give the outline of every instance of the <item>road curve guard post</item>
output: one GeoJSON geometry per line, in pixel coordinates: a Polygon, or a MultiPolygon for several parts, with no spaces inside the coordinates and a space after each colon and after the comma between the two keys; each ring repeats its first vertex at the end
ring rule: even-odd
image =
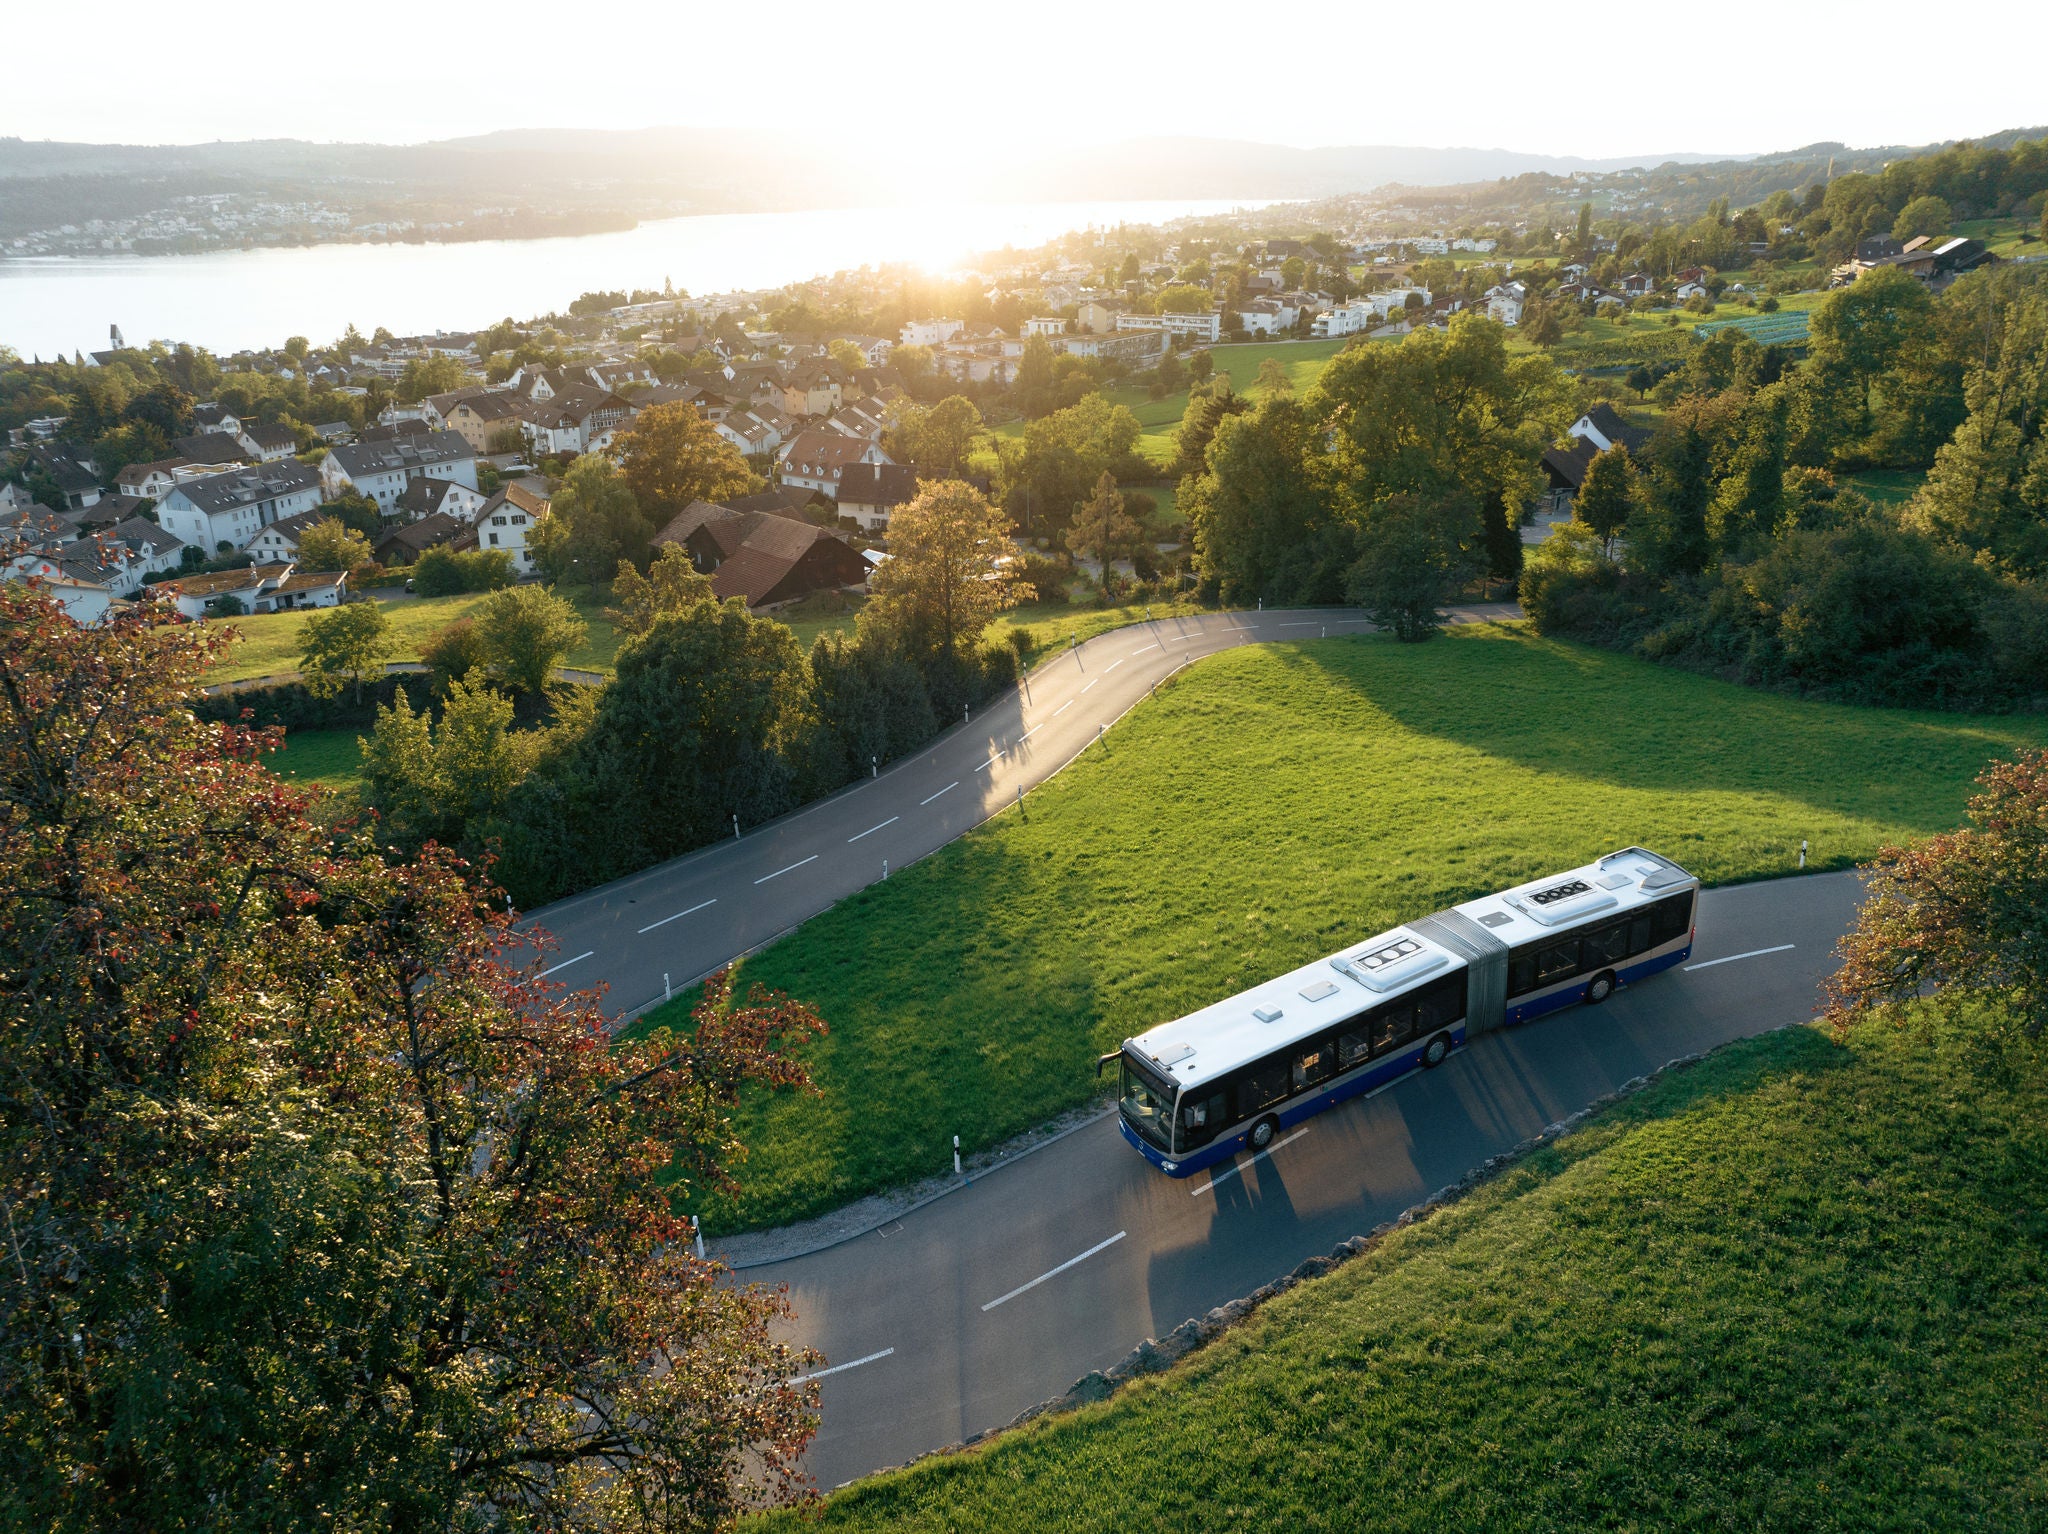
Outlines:
{"type": "Polygon", "coordinates": [[[1808,843],[1807,839],[1802,839],[1799,857],[1799,866],[1801,870],[1805,869],[1807,865],[1808,843]]]}
{"type": "Polygon", "coordinates": [[[952,1137],[953,1149],[953,1169],[956,1176],[962,1175],[963,1171],[960,1148],[960,1137],[955,1133],[952,1137]]]}

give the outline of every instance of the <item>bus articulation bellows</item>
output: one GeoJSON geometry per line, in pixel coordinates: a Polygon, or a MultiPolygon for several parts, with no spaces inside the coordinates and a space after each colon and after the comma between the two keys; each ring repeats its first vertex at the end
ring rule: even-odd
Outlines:
{"type": "Polygon", "coordinates": [[[1576,1002],[1601,1003],[1617,988],[1683,961],[1691,952],[1698,880],[1669,859],[1633,846],[1581,868],[1425,916],[1129,1040],[1097,1067],[1116,1060],[1122,1075],[1121,1126],[1125,1138],[1155,1166],[1183,1177],[1247,1148],[1263,1151],[1288,1126],[1416,1068],[1436,1066],[1471,1035],[1527,1020],[1576,1002]]]}

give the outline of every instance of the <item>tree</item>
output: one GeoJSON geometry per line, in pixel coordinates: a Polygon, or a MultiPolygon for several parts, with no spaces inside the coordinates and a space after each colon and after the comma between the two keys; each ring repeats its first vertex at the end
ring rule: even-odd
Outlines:
{"type": "Polygon", "coordinates": [[[512,585],[516,579],[510,552],[502,549],[455,550],[445,546],[436,546],[423,551],[412,567],[412,587],[417,595],[432,597],[496,590],[512,585]]]}
{"type": "Polygon", "coordinates": [[[1902,242],[1923,235],[1930,236],[1947,232],[1953,221],[1953,214],[1949,204],[1938,196],[1924,195],[1912,199],[1901,210],[1892,226],[1892,236],[1902,242]]]}
{"type": "Polygon", "coordinates": [[[1228,601],[1281,595],[1282,573],[1292,552],[1313,542],[1331,521],[1331,498],[1326,487],[1329,464],[1314,421],[1291,393],[1265,395],[1250,413],[1227,415],[1220,421],[1206,453],[1203,473],[1182,482],[1180,503],[1188,516],[1197,559],[1206,580],[1228,601]]]}
{"type": "Polygon", "coordinates": [[[891,435],[892,452],[898,461],[914,465],[923,476],[935,479],[958,478],[983,427],[983,416],[973,402],[963,396],[953,395],[926,409],[913,404],[903,406],[899,423],[891,435]]]}
{"type": "Polygon", "coordinates": [[[1010,539],[1014,524],[970,485],[957,480],[922,484],[918,496],[891,516],[889,531],[891,558],[878,568],[870,582],[871,597],[861,616],[862,627],[876,627],[898,638],[912,655],[942,654],[957,657],[979,642],[981,634],[998,613],[1016,604],[1017,594],[1007,571],[1016,551],[1010,539]]]}
{"type": "Polygon", "coordinates": [[[2048,791],[2048,751],[2028,750],[2009,761],[1995,762],[1978,780],[1982,791],[1969,802],[1969,827],[1906,846],[1888,845],[1865,870],[1868,892],[1853,929],[1840,945],[1843,965],[1827,983],[1827,1016],[1841,1030],[1875,1016],[1893,1014],[1931,990],[1935,1005],[1951,1010],[1968,1000],[1991,1001],[2009,1012],[2031,1039],[2048,1027],[2048,791]]]}
{"type": "Polygon", "coordinates": [[[1895,368],[1920,366],[1920,356],[1935,338],[1931,298],[1922,284],[1898,268],[1884,267],[1867,273],[1850,285],[1830,293],[1813,309],[1810,321],[1810,357],[1821,368],[1838,368],[1861,394],[1859,424],[1865,435],[1869,430],[1873,390],[1884,375],[1895,368]]]}
{"type": "Polygon", "coordinates": [[[1196,385],[1207,385],[1214,371],[1214,361],[1213,354],[1207,347],[1191,353],[1187,365],[1190,377],[1196,385]]]}
{"type": "Polygon", "coordinates": [[[604,615],[622,636],[646,635],[660,617],[686,610],[699,601],[714,600],[712,579],[697,572],[687,550],[676,544],[661,544],[646,576],[642,576],[631,563],[621,560],[612,583],[612,597],[617,606],[605,608],[604,615]]]}
{"type": "Polygon", "coordinates": [[[791,1381],[815,1360],[772,1337],[791,1320],[786,1300],[698,1260],[671,1200],[728,1180],[740,1153],[726,1118],[741,1087],[790,1088],[805,1079],[785,1050],[823,1028],[800,1004],[714,976],[687,1036],[612,1041],[595,994],[568,995],[540,978],[546,934],[520,934],[524,968],[507,963],[512,918],[444,852],[390,864],[362,833],[318,827],[258,759],[279,737],[200,721],[190,707],[223,637],[146,612],[87,629],[17,585],[0,592],[0,887],[0,1028],[9,1068],[0,1096],[0,1187],[9,1226],[0,1279],[0,1520],[21,1528],[720,1529],[753,1502],[793,1500],[796,1459],[815,1421],[815,1391],[791,1381]]]}
{"type": "Polygon", "coordinates": [[[438,631],[422,650],[421,659],[434,676],[437,691],[445,694],[451,683],[464,680],[488,663],[473,618],[463,617],[453,621],[438,631]]]}
{"type": "Polygon", "coordinates": [[[598,871],[624,873],[730,833],[731,816],[754,826],[794,804],[796,769],[807,729],[805,660],[786,624],[749,614],[738,599],[727,603],[703,602],[658,618],[647,633],[627,641],[618,652],[616,679],[604,691],[571,768],[587,805],[577,840],[598,871]],[[620,804],[634,807],[630,816],[617,813],[620,804]]]}
{"type": "Polygon", "coordinates": [[[850,372],[862,372],[869,366],[866,355],[851,341],[841,338],[830,341],[828,349],[830,359],[850,372]]]}
{"type": "MultiPolygon", "coordinates": [[[[757,491],[760,482],[736,446],[719,435],[709,420],[689,402],[676,401],[650,406],[635,420],[632,431],[617,440],[616,448],[625,483],[643,516],[663,523],[696,501],[717,502],[757,491]]],[[[645,558],[644,537],[636,547],[631,539],[621,539],[618,554],[639,563],[645,558]]],[[[608,573],[613,561],[603,561],[601,568],[608,573]]]]}
{"type": "MultiPolygon", "coordinates": [[[[610,576],[621,559],[642,564],[654,531],[627,477],[608,458],[588,454],[575,459],[551,501],[550,514],[539,526],[549,534],[538,545],[556,569],[550,572],[555,578],[593,584],[610,576]]],[[[651,474],[659,459],[642,459],[651,474]]]]}
{"type": "Polygon", "coordinates": [[[1289,393],[1293,390],[1292,381],[1287,369],[1276,357],[1268,356],[1262,360],[1256,378],[1255,386],[1262,394],[1289,393]]]}
{"type": "Polygon", "coordinates": [[[366,540],[380,536],[382,529],[382,516],[380,508],[373,498],[356,491],[345,491],[333,500],[323,502],[319,508],[325,515],[336,519],[364,536],[366,540]]]}
{"type": "Polygon", "coordinates": [[[122,409],[124,422],[149,425],[166,442],[191,431],[193,417],[193,402],[190,396],[174,384],[166,382],[157,384],[135,395],[122,409]]]}
{"type": "Polygon", "coordinates": [[[588,626],[571,604],[534,584],[498,590],[479,604],[472,616],[482,657],[493,672],[518,690],[532,694],[545,690],[557,665],[587,637],[588,626]]]}
{"type": "Polygon", "coordinates": [[[432,395],[452,392],[461,389],[471,377],[461,363],[452,357],[433,356],[412,359],[407,362],[397,384],[397,397],[401,403],[411,404],[432,395]]]}
{"type": "Polygon", "coordinates": [[[1231,392],[1226,374],[1213,388],[1192,390],[1175,438],[1175,472],[1181,476],[1202,473],[1208,447],[1223,419],[1252,409],[1251,401],[1231,392]]]}
{"type": "Polygon", "coordinates": [[[1476,542],[1477,517],[1469,501],[1460,495],[1433,501],[1418,495],[1393,496],[1370,510],[1363,529],[1362,552],[1347,574],[1347,596],[1376,623],[1407,643],[1431,638],[1440,628],[1444,617],[1439,608],[1473,574],[1473,562],[1466,551],[1476,542]]]}
{"type": "Polygon", "coordinates": [[[1002,499],[1006,510],[1032,530],[1063,528],[1075,508],[1088,496],[1100,475],[1132,462],[1141,427],[1129,409],[1095,394],[1026,426],[1022,452],[1006,463],[1002,499]]]}
{"type": "Polygon", "coordinates": [[[360,702],[363,676],[371,671],[381,674],[383,662],[394,648],[383,603],[365,599],[309,614],[301,631],[302,652],[300,667],[307,690],[317,697],[330,697],[339,691],[345,678],[353,683],[356,699],[360,702]]]}
{"type": "Polygon", "coordinates": [[[302,568],[313,571],[337,571],[350,573],[373,561],[373,551],[364,536],[334,517],[323,517],[307,527],[299,536],[297,562],[302,568]]]}
{"type": "Polygon", "coordinates": [[[1624,445],[1618,444],[1596,454],[1589,465],[1574,504],[1575,515],[1601,539],[1603,551],[1611,553],[1613,539],[1627,523],[1637,500],[1636,471],[1624,445]]]}
{"type": "Polygon", "coordinates": [[[1143,538],[1143,529],[1126,512],[1123,494],[1112,476],[1106,472],[1099,479],[1092,495],[1078,510],[1064,537],[1068,550],[1078,557],[1097,558],[1102,564],[1105,577],[1113,560],[1130,554],[1143,538]]]}

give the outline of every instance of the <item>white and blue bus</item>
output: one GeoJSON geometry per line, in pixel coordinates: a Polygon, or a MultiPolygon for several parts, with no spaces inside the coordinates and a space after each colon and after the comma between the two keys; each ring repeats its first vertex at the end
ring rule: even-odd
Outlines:
{"type": "Polygon", "coordinates": [[[1248,1148],[1262,1151],[1288,1126],[1418,1067],[1435,1067],[1470,1035],[1524,1021],[1576,1002],[1601,1003],[1618,987],[1682,962],[1691,952],[1698,881],[1676,863],[1642,848],[1627,848],[1578,869],[1428,915],[1131,1039],[1098,1063],[1122,1070],[1121,1125],[1125,1138],[1155,1166],[1183,1177],[1248,1148]]]}

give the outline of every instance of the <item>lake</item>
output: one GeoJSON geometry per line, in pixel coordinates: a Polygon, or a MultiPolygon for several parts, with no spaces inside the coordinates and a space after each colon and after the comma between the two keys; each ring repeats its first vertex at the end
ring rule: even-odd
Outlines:
{"type": "Polygon", "coordinates": [[[105,348],[110,324],[118,324],[132,346],[157,338],[195,343],[220,353],[279,344],[293,334],[325,345],[354,323],[365,336],[381,325],[400,335],[476,328],[502,319],[562,311],[583,291],[662,287],[665,280],[693,294],[771,287],[868,265],[908,261],[940,272],[970,253],[1009,246],[1034,247],[1066,231],[1224,212],[1256,202],[1141,201],[1114,203],[967,204],[687,217],[645,223],[632,231],[555,239],[412,245],[337,245],[169,256],[0,261],[0,341],[26,357],[105,348]]]}

